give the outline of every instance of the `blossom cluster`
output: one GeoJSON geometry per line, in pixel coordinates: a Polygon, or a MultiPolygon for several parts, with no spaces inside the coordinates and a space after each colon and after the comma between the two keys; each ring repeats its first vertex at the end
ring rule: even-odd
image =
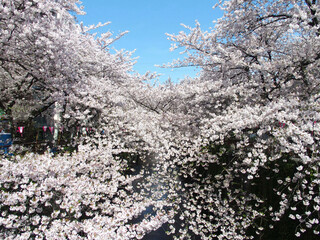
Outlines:
{"type": "Polygon", "coordinates": [[[160,209],[161,204],[134,193],[132,189],[134,182],[138,181],[141,175],[122,175],[125,164],[124,160],[113,157],[112,149],[106,147],[94,150],[83,145],[77,153],[53,156],[48,153],[43,155],[33,154],[28,154],[22,158],[18,157],[9,159],[3,158],[0,163],[1,169],[0,184],[1,188],[0,199],[1,214],[0,219],[0,235],[2,239],[136,239],[140,239],[147,233],[160,227],[164,222],[168,221],[168,215],[163,211],[159,210],[142,221],[133,223],[133,220],[139,217],[141,213],[151,206],[156,206],[160,209]]]}

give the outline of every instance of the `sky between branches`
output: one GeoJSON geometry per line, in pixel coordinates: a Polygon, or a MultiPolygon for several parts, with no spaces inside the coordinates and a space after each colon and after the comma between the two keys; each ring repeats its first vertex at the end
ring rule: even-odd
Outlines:
{"type": "Polygon", "coordinates": [[[136,50],[133,57],[139,57],[138,61],[134,68],[134,70],[142,74],[147,71],[156,72],[163,74],[159,79],[162,83],[170,77],[175,83],[187,75],[195,77],[198,70],[194,68],[170,69],[166,69],[155,67],[155,65],[162,65],[180,57],[179,50],[172,52],[169,50],[171,42],[167,38],[165,33],[176,34],[185,29],[180,23],[191,26],[195,26],[195,20],[199,21],[203,29],[208,29],[213,26],[212,21],[217,19],[222,16],[222,12],[218,9],[213,10],[212,8],[219,0],[134,0],[81,0],[85,8],[86,15],[77,17],[79,21],[83,21],[84,25],[96,24],[99,22],[106,22],[111,21],[111,24],[101,29],[100,31],[105,31],[109,30],[115,34],[125,31],[129,31],[129,33],[112,45],[117,49],[125,49],[131,51],[136,50]]]}

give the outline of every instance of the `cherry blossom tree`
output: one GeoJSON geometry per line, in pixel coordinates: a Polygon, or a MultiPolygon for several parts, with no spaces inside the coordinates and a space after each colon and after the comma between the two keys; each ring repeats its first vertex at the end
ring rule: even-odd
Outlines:
{"type": "Polygon", "coordinates": [[[13,1],[1,1],[0,11],[1,21],[1,72],[1,93],[0,106],[12,120],[21,120],[29,121],[44,112],[48,115],[48,109],[53,109],[53,105],[59,103],[62,109],[63,120],[73,126],[77,122],[88,122],[92,118],[96,120],[101,115],[102,109],[114,102],[119,102],[118,92],[122,85],[128,84],[128,73],[131,69],[133,62],[130,58],[130,53],[123,51],[119,51],[113,54],[110,52],[109,45],[126,33],[113,37],[109,31],[98,36],[90,32],[106,24],[99,24],[87,27],[77,23],[74,14],[85,14],[77,1],[33,1],[25,0],[13,1]],[[70,115],[74,117],[70,120],[70,115]]]}
{"type": "Polygon", "coordinates": [[[143,179],[144,169],[135,169],[133,157],[143,161],[147,150],[134,123],[128,118],[130,112],[133,116],[139,114],[135,109],[135,101],[129,99],[129,93],[134,87],[142,89],[143,76],[130,74],[133,61],[129,52],[122,51],[110,52],[109,46],[122,35],[114,37],[108,32],[97,36],[91,32],[104,24],[86,27],[76,23],[74,14],[83,14],[77,0],[64,1],[28,0],[11,1],[5,0],[0,3],[1,47],[0,67],[1,81],[0,106],[13,121],[23,106],[28,121],[57,103],[60,109],[62,121],[67,127],[96,124],[96,131],[90,136],[84,136],[76,143],[78,147],[76,152],[53,156],[48,153],[43,155],[29,154],[1,159],[1,188],[0,201],[1,215],[0,232],[1,238],[12,239],[57,239],[79,238],[90,239],[140,239],[147,233],[158,228],[170,218],[170,212],[163,208],[164,202],[156,198],[152,198],[143,193],[143,179]],[[152,214],[144,216],[146,209],[152,208],[152,214]]]}
{"type": "MultiPolygon", "coordinates": [[[[155,180],[164,179],[164,193],[172,202],[178,224],[171,221],[171,231],[179,239],[198,237],[202,239],[245,239],[270,238],[275,239],[292,238],[301,236],[310,239],[319,238],[319,89],[319,1],[248,1],[230,0],[220,4],[225,16],[215,22],[212,31],[203,31],[198,22],[194,28],[186,26],[188,33],[181,32],[177,35],[168,35],[174,43],[172,49],[183,48],[188,56],[183,60],[176,61],[171,66],[176,67],[197,66],[202,68],[200,77],[180,83],[163,90],[173,101],[164,100],[156,110],[164,116],[158,120],[161,137],[158,159],[158,176],[155,180]],[[167,103],[166,110],[161,109],[167,103]],[[280,234],[282,229],[286,236],[280,234]]],[[[154,97],[155,104],[160,97],[154,97]]]]}
{"type": "Polygon", "coordinates": [[[46,3],[41,1],[2,1],[1,6],[1,106],[10,117],[12,109],[16,104],[25,105],[31,100],[29,112],[32,116],[32,110],[41,112],[43,108],[47,108],[55,102],[51,99],[51,95],[59,93],[58,88],[68,77],[67,74],[71,75],[67,70],[74,55],[69,54],[73,51],[68,51],[68,47],[72,47],[65,43],[73,37],[69,36],[76,30],[72,23],[74,20],[67,11],[78,10],[75,3],[63,1],[55,3],[52,1],[46,3]],[[65,72],[65,77],[60,73],[65,72]]]}

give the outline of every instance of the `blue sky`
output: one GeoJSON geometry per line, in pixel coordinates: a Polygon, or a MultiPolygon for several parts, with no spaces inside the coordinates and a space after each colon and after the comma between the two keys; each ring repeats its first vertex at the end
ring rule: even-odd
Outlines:
{"type": "Polygon", "coordinates": [[[172,52],[168,51],[171,45],[171,41],[167,39],[166,33],[178,33],[185,29],[181,25],[181,23],[191,26],[195,26],[195,20],[199,21],[203,29],[207,30],[213,26],[212,22],[223,15],[219,9],[213,10],[212,8],[218,0],[82,0],[86,14],[85,16],[79,16],[78,20],[83,21],[85,25],[95,24],[99,22],[106,22],[111,21],[110,25],[104,27],[103,31],[109,30],[116,35],[121,32],[126,31],[130,32],[112,45],[117,49],[135,50],[134,57],[139,57],[135,66],[134,70],[142,74],[148,71],[164,74],[158,79],[163,82],[171,77],[172,81],[176,82],[188,75],[194,77],[198,71],[196,68],[165,69],[156,67],[153,65],[162,65],[180,57],[179,50],[172,52]]]}

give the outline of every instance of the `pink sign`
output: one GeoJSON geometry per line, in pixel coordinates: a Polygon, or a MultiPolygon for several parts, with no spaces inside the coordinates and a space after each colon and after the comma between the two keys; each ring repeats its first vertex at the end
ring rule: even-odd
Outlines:
{"type": "Polygon", "coordinates": [[[18,127],[18,131],[21,135],[22,137],[23,135],[24,128],[25,127],[22,126],[18,127]]]}
{"type": "Polygon", "coordinates": [[[52,135],[53,133],[54,127],[49,127],[49,129],[51,133],[52,135]]]}
{"type": "Polygon", "coordinates": [[[43,131],[46,132],[47,130],[47,126],[43,126],[43,131]]]}
{"type": "Polygon", "coordinates": [[[18,129],[19,133],[23,133],[24,127],[22,126],[20,127],[18,127],[18,129]]]}

